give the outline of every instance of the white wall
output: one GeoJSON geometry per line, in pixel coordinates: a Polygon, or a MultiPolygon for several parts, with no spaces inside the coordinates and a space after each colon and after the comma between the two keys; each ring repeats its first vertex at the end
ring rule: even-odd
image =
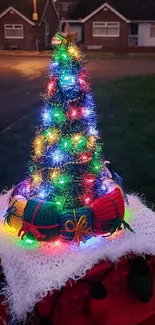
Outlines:
{"type": "MultiPolygon", "coordinates": [[[[76,41],[80,42],[81,40],[82,42],[82,23],[80,24],[73,23],[73,22],[68,20],[70,26],[71,32],[76,33],[77,33],[76,41]]],[[[63,20],[61,21],[60,22],[60,30],[62,30],[62,26],[64,25],[65,21],[63,20]]]]}
{"type": "Polygon", "coordinates": [[[150,28],[151,24],[147,23],[139,23],[138,38],[138,46],[155,46],[155,38],[151,38],[150,35],[150,28]]]}
{"type": "Polygon", "coordinates": [[[71,24],[70,23],[71,30],[73,33],[77,33],[76,41],[82,41],[82,23],[81,25],[71,24]]]}

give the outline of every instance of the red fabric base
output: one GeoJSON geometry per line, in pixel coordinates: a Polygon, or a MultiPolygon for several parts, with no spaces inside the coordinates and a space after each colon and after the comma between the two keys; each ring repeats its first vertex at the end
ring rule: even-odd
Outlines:
{"type": "MultiPolygon", "coordinates": [[[[41,324],[40,320],[42,317],[42,324],[48,324],[47,319],[53,325],[132,325],[151,325],[155,324],[155,282],[154,285],[154,291],[153,296],[148,303],[143,303],[136,297],[134,292],[128,287],[127,281],[127,277],[129,270],[129,264],[127,259],[124,258],[116,265],[111,266],[111,263],[102,262],[97,265],[91,270],[87,274],[83,279],[76,282],[74,281],[69,281],[65,287],[60,292],[55,292],[52,296],[48,295],[45,299],[38,304],[35,309],[35,313],[32,319],[32,324],[37,325],[41,324]],[[91,282],[100,281],[104,278],[103,282],[108,294],[106,298],[99,300],[92,298],[90,294],[91,290],[91,282]]],[[[8,324],[8,320],[5,308],[7,308],[0,303],[0,325],[8,324]],[[2,322],[3,316],[6,323],[2,322]]],[[[155,257],[150,257],[147,262],[155,280],[155,257]]]]}
{"type": "Polygon", "coordinates": [[[5,325],[9,323],[8,311],[7,308],[6,304],[4,304],[4,297],[1,296],[0,299],[0,325],[5,325]]]}

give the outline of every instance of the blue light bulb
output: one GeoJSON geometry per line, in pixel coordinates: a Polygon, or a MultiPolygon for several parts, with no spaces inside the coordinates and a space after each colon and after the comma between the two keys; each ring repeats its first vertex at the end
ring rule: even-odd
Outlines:
{"type": "Polygon", "coordinates": [[[91,135],[98,136],[98,130],[93,126],[89,126],[88,129],[88,135],[91,135]]]}
{"type": "Polygon", "coordinates": [[[62,88],[66,89],[67,88],[72,88],[75,84],[75,77],[71,74],[67,72],[65,72],[61,75],[60,79],[60,83],[62,88]]]}
{"type": "Polygon", "coordinates": [[[39,198],[42,200],[46,199],[49,195],[52,190],[52,188],[50,184],[44,184],[44,185],[42,184],[39,189],[37,196],[39,198]]]}
{"type": "Polygon", "coordinates": [[[45,189],[41,190],[38,194],[38,197],[41,199],[43,199],[47,197],[47,194],[45,189]]]}
{"type": "Polygon", "coordinates": [[[84,117],[87,118],[88,118],[92,115],[93,111],[91,108],[85,108],[84,111],[84,117]]]}
{"type": "Polygon", "coordinates": [[[61,163],[65,160],[65,156],[63,152],[59,149],[54,150],[51,154],[51,158],[52,156],[53,163],[57,165],[61,163]]]}
{"type": "Polygon", "coordinates": [[[47,125],[51,123],[52,119],[50,112],[51,111],[45,110],[42,115],[43,121],[43,123],[47,125]]]}
{"type": "Polygon", "coordinates": [[[57,67],[59,65],[58,61],[56,61],[52,63],[53,68],[54,67],[57,67]]]}

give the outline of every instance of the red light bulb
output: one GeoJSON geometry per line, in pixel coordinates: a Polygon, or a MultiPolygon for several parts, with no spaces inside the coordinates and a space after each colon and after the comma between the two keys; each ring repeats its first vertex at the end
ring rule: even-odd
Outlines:
{"type": "Polygon", "coordinates": [[[89,205],[93,202],[93,196],[91,195],[86,195],[88,194],[84,195],[83,200],[84,205],[88,206],[89,205]]]}
{"type": "Polygon", "coordinates": [[[74,119],[77,115],[77,111],[74,109],[73,108],[72,115],[74,119]]]}
{"type": "Polygon", "coordinates": [[[84,80],[81,78],[79,78],[79,82],[81,86],[82,85],[86,83],[85,80],[84,80]]]}
{"type": "Polygon", "coordinates": [[[78,119],[78,112],[77,108],[76,108],[73,106],[72,105],[69,109],[67,114],[69,119],[73,120],[78,119]]]}
{"type": "Polygon", "coordinates": [[[79,119],[83,118],[84,114],[84,109],[81,105],[81,107],[79,107],[78,114],[79,119]]]}
{"type": "Polygon", "coordinates": [[[79,158],[81,159],[79,160],[83,163],[85,163],[89,162],[92,156],[92,153],[88,152],[81,154],[79,158]]]}
{"type": "Polygon", "coordinates": [[[86,81],[86,79],[85,81],[86,75],[82,72],[81,72],[78,77],[79,84],[81,89],[86,91],[87,90],[89,89],[89,85],[86,81]]]}
{"type": "Polygon", "coordinates": [[[95,177],[94,174],[86,174],[84,175],[83,184],[85,186],[92,187],[93,186],[95,181],[95,177]]]}
{"type": "Polygon", "coordinates": [[[56,86],[56,80],[54,77],[49,83],[47,87],[47,90],[48,96],[52,96],[53,92],[54,93],[56,86]]]}
{"type": "Polygon", "coordinates": [[[81,107],[77,108],[73,106],[72,105],[69,109],[67,114],[69,119],[73,120],[80,119],[83,117],[83,108],[81,107]]]}

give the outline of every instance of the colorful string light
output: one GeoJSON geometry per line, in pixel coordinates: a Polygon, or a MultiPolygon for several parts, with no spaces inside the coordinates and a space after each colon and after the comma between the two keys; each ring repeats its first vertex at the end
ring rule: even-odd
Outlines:
{"type": "Polygon", "coordinates": [[[52,119],[52,118],[50,110],[45,109],[42,114],[43,124],[43,125],[47,126],[51,125],[52,119]]]}
{"type": "Polygon", "coordinates": [[[82,182],[85,187],[92,187],[94,185],[95,181],[95,175],[90,173],[88,174],[84,174],[84,177],[82,182]]]}
{"type": "Polygon", "coordinates": [[[75,134],[72,138],[72,142],[74,146],[74,150],[79,151],[83,150],[85,148],[86,144],[86,137],[79,133],[75,134]]]}
{"type": "Polygon", "coordinates": [[[52,181],[54,181],[59,177],[60,173],[60,169],[54,169],[50,172],[49,177],[49,179],[52,181]]]}
{"type": "Polygon", "coordinates": [[[57,80],[54,76],[48,84],[47,89],[47,93],[49,97],[52,97],[56,89],[56,86],[57,80]]]}
{"type": "Polygon", "coordinates": [[[81,107],[78,108],[73,106],[70,106],[67,113],[69,119],[71,120],[82,119],[83,113],[83,108],[81,107]]]}
{"type": "Polygon", "coordinates": [[[66,119],[66,116],[62,108],[58,107],[60,108],[54,108],[53,111],[53,116],[54,122],[60,126],[61,126],[61,124],[65,123],[66,119]]]}
{"type": "Polygon", "coordinates": [[[35,158],[38,158],[42,156],[44,143],[44,137],[43,135],[39,135],[39,137],[38,135],[34,141],[33,146],[34,148],[35,158]]]}
{"type": "Polygon", "coordinates": [[[83,153],[79,156],[79,160],[83,163],[85,164],[86,163],[90,162],[91,158],[92,158],[92,154],[89,152],[85,152],[87,153],[83,153]]]}
{"type": "Polygon", "coordinates": [[[92,135],[93,136],[89,136],[87,140],[87,147],[88,149],[92,149],[95,148],[96,141],[96,137],[92,135]]]}
{"type": "Polygon", "coordinates": [[[67,71],[65,71],[65,73],[64,71],[60,77],[60,84],[62,88],[66,90],[74,87],[75,83],[75,79],[74,75],[71,74],[67,71]]]}
{"type": "Polygon", "coordinates": [[[63,189],[67,187],[71,181],[71,176],[69,175],[64,174],[62,175],[61,175],[57,178],[55,183],[56,187],[61,188],[59,189],[63,189]]]}
{"type": "Polygon", "coordinates": [[[57,142],[58,142],[59,139],[61,134],[59,130],[58,129],[54,129],[52,130],[48,129],[45,133],[45,136],[48,142],[48,143],[53,144],[57,142]]]}
{"type": "Polygon", "coordinates": [[[51,154],[51,156],[50,154],[52,161],[53,165],[61,165],[65,160],[65,156],[63,152],[58,148],[59,149],[55,149],[54,152],[52,149],[51,154]]]}
{"type": "Polygon", "coordinates": [[[73,46],[69,46],[68,49],[69,54],[73,57],[79,60],[81,56],[79,51],[77,47],[72,45],[73,46]]]}
{"type": "Polygon", "coordinates": [[[68,137],[62,137],[60,143],[60,147],[63,151],[68,152],[70,152],[72,149],[72,142],[70,138],[68,137]]]}
{"type": "Polygon", "coordinates": [[[87,194],[83,196],[83,205],[86,206],[90,206],[90,205],[93,201],[93,195],[91,195],[87,194]]]}
{"type": "Polygon", "coordinates": [[[40,172],[36,171],[32,176],[32,183],[35,187],[36,186],[40,185],[42,181],[42,177],[40,172]]]}

